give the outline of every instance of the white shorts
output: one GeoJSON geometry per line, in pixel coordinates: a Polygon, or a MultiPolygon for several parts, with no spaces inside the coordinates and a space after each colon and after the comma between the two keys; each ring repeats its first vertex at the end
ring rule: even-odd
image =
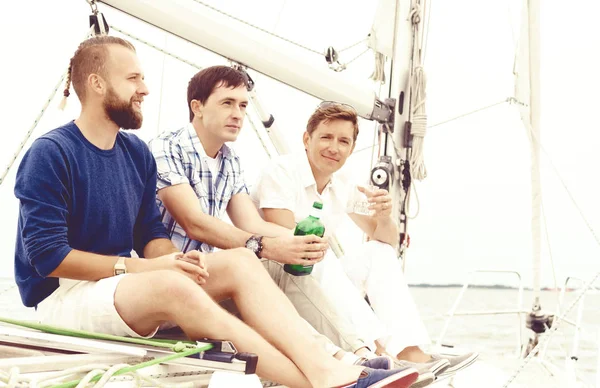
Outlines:
{"type": "Polygon", "coordinates": [[[65,279],[60,279],[60,287],[37,306],[37,317],[40,323],[72,329],[122,336],[149,338],[155,335],[158,328],[146,336],[139,335],[125,323],[115,308],[114,297],[117,286],[126,274],[93,281],[80,281],[65,279]]]}

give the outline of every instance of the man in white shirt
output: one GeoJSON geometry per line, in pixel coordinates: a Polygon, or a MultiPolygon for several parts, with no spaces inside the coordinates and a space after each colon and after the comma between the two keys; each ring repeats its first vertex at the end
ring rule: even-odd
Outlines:
{"type": "Polygon", "coordinates": [[[321,260],[327,248],[326,240],[315,236],[294,236],[290,230],[262,219],[248,194],[239,157],[225,142],[235,141],[242,127],[248,102],[247,79],[243,73],[226,66],[213,66],[200,71],[191,80],[188,86],[188,100],[191,122],[180,129],[164,132],[150,142],[150,147],[157,164],[157,202],[171,241],[184,253],[194,249],[207,253],[212,252],[214,248],[225,249],[245,247],[253,251],[262,261],[270,276],[292,302],[302,317],[314,326],[318,325],[324,335],[318,337],[320,343],[332,355],[351,363],[388,370],[393,365],[387,357],[366,357],[367,343],[344,316],[345,312],[332,304],[317,282],[312,278],[299,279],[283,272],[283,264],[305,264],[321,260]],[[223,221],[226,212],[233,224],[223,221]]]}
{"type": "Polygon", "coordinates": [[[349,295],[354,295],[358,289],[362,298],[352,300],[354,324],[370,332],[379,334],[376,338],[378,352],[385,352],[394,356],[400,365],[427,364],[433,373],[442,374],[454,373],[475,361],[477,354],[471,353],[456,357],[446,357],[436,354],[426,354],[420,347],[430,343],[429,337],[417,310],[403,275],[402,269],[394,248],[399,242],[398,228],[391,216],[392,208],[392,199],[387,190],[360,188],[368,199],[370,214],[347,213],[346,209],[349,195],[357,189],[338,172],[353,151],[358,132],[358,118],[355,110],[349,105],[327,102],[319,106],[310,118],[303,139],[306,152],[280,157],[263,173],[251,195],[266,220],[293,229],[298,221],[306,218],[314,201],[323,203],[323,220],[327,236],[335,232],[347,216],[369,237],[369,242],[338,260],[329,253],[322,262],[316,263],[311,276],[317,279],[335,303],[346,303],[349,295]],[[368,296],[372,309],[384,328],[383,332],[373,326],[370,308],[365,307],[364,296],[368,296]]]}

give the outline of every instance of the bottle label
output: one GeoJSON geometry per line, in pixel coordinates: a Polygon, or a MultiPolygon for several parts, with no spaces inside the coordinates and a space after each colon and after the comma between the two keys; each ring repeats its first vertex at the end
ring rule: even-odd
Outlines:
{"type": "Polygon", "coordinates": [[[294,235],[297,236],[312,235],[316,235],[319,237],[323,237],[325,233],[325,228],[321,226],[315,229],[312,229],[307,231],[302,229],[297,226],[294,232],[294,235]]]}

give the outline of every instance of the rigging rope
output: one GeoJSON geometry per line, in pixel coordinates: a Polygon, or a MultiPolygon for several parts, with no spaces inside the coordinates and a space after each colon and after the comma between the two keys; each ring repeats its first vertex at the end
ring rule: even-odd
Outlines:
{"type": "MultiPolygon", "coordinates": [[[[19,145],[17,151],[13,155],[9,163],[0,177],[0,185],[3,183],[10,170],[31,136],[51,103],[66,77],[66,71],[57,83],[53,90],[47,99],[41,110],[35,119],[31,127],[30,127],[21,143],[19,145]]],[[[86,39],[93,33],[94,29],[93,27],[86,33],[86,39]]]]}
{"type": "MultiPolygon", "coordinates": [[[[90,377],[90,381],[93,382],[103,380],[102,385],[98,385],[98,387],[102,387],[114,374],[116,376],[133,373],[138,374],[138,370],[151,366],[156,365],[192,355],[202,352],[211,348],[213,346],[209,344],[202,347],[199,347],[182,352],[157,358],[131,366],[126,364],[118,365],[114,366],[101,374],[96,374],[90,377]],[[110,372],[112,373],[108,378],[104,379],[104,375],[110,372]]],[[[80,387],[80,380],[74,380],[52,387],[55,388],[69,388],[80,387]]],[[[155,381],[148,377],[141,375],[139,377],[144,380],[149,380],[151,386],[165,387],[166,386],[178,386],[171,383],[167,385],[155,381]]],[[[194,386],[189,383],[185,383],[185,385],[179,385],[182,386],[194,386]]]]}
{"type": "Polygon", "coordinates": [[[441,122],[432,125],[427,128],[429,129],[448,123],[456,120],[470,115],[481,111],[489,109],[498,105],[500,105],[506,103],[512,103],[514,98],[510,97],[506,99],[496,103],[471,111],[441,122]]]}
{"type": "Polygon", "coordinates": [[[410,219],[416,219],[420,211],[420,201],[419,201],[417,189],[415,183],[413,182],[415,181],[411,182],[411,191],[414,192],[416,201],[417,207],[416,211],[414,215],[411,215],[407,214],[407,218],[410,219]]]}
{"type": "Polygon", "coordinates": [[[346,51],[359,45],[368,41],[369,38],[368,37],[355,43],[342,49],[338,50],[339,53],[346,51]]]}
{"type": "Polygon", "coordinates": [[[341,63],[338,61],[329,65],[329,68],[337,72],[340,72],[346,69],[349,64],[350,64],[362,56],[370,50],[368,46],[365,50],[360,53],[350,60],[345,63],[341,63]]]}
{"type": "Polygon", "coordinates": [[[413,114],[412,120],[411,133],[413,137],[412,144],[412,150],[410,158],[411,166],[411,173],[412,177],[418,180],[423,180],[427,175],[427,171],[424,162],[423,144],[427,129],[427,116],[425,110],[425,102],[426,98],[425,93],[426,82],[424,69],[420,66],[416,68],[411,81],[411,90],[414,90],[411,94],[413,114]]]}
{"type": "Polygon", "coordinates": [[[427,4],[426,6],[426,10],[424,12],[424,17],[426,14],[426,23],[423,30],[424,30],[422,39],[421,43],[423,59],[422,57],[423,64],[425,64],[426,55],[427,51],[427,47],[429,34],[429,29],[431,13],[431,1],[428,2],[425,0],[427,4]]]}
{"type": "Polygon", "coordinates": [[[374,50],[374,68],[373,72],[369,77],[371,80],[380,84],[384,84],[386,79],[385,74],[385,55],[379,52],[374,50]]]}
{"type": "Polygon", "coordinates": [[[515,371],[508,379],[502,388],[507,388],[524,369],[531,360],[539,351],[544,344],[551,339],[552,335],[557,331],[563,321],[571,311],[579,302],[588,291],[593,288],[593,284],[600,278],[600,272],[598,272],[583,288],[581,292],[564,312],[554,320],[552,326],[545,336],[544,336],[530,352],[515,371]]]}
{"type": "MultiPolygon", "coordinates": [[[[171,52],[157,46],[141,38],[116,27],[110,24],[110,29],[119,32],[119,33],[137,41],[146,45],[160,52],[186,64],[199,70],[202,70],[204,67],[198,64],[185,59],[171,52]]],[[[258,131],[258,127],[255,121],[248,114],[247,116],[249,121],[251,125],[269,158],[271,158],[271,154],[269,150],[258,131]]]]}
{"type": "MultiPolygon", "coordinates": [[[[543,337],[531,351],[514,373],[508,380],[502,388],[507,388],[521,372],[533,357],[538,353],[541,346],[550,340],[553,334],[557,331],[560,324],[585,295],[593,288],[595,283],[600,277],[600,271],[583,287],[581,292],[568,308],[558,317],[554,321],[546,336],[543,337]]],[[[600,240],[592,227],[575,200],[571,192],[568,188],[553,162],[552,159],[534,132],[530,129],[529,131],[532,141],[535,141],[546,156],[553,170],[585,224],[595,240],[598,246],[600,246],[600,240]]],[[[516,102],[508,98],[507,102],[516,102]]]]}
{"type": "Polygon", "coordinates": [[[13,155],[4,171],[0,177],[0,185],[3,183],[10,170],[37,126],[45,112],[54,98],[57,92],[60,88],[66,76],[66,73],[61,76],[61,77],[43,106],[41,110],[35,119],[32,125],[19,145],[17,151],[13,155]]]}
{"type": "Polygon", "coordinates": [[[86,1],[89,5],[91,9],[92,13],[92,14],[96,15],[99,13],[98,10],[96,0],[86,0],[86,1]]]}
{"type": "MultiPolygon", "coordinates": [[[[374,131],[375,135],[374,134],[373,144],[371,145],[366,146],[359,149],[354,150],[352,153],[353,156],[367,150],[371,150],[372,151],[372,155],[371,159],[372,161],[374,157],[373,152],[374,154],[374,150],[379,144],[377,141],[376,136],[377,138],[376,131],[374,131]]],[[[373,165],[371,165],[371,170],[373,167],[373,165]]]]}
{"type": "Polygon", "coordinates": [[[554,283],[554,289],[558,291],[558,283],[557,279],[555,266],[551,247],[549,234],[548,229],[548,225],[545,210],[543,199],[543,196],[541,199],[541,210],[544,222],[543,221],[544,226],[544,230],[546,235],[547,248],[548,248],[550,263],[552,268],[552,272],[554,283]]]}
{"type": "Polygon", "coordinates": [[[574,198],[572,193],[568,188],[566,184],[556,168],[549,155],[546,151],[542,144],[538,142],[542,150],[547,157],[550,164],[555,173],[562,185],[569,197],[571,201],[579,213],[580,216],[584,222],[590,232],[594,238],[598,246],[600,247],[600,240],[597,235],[595,231],[583,213],[583,212],[574,198]]]}
{"type": "Polygon", "coordinates": [[[344,64],[344,68],[351,63],[362,56],[370,50],[371,50],[370,48],[366,48],[366,49],[357,55],[355,57],[344,64]]]}
{"type": "MultiPolygon", "coordinates": [[[[284,37],[266,29],[258,26],[236,16],[204,2],[200,0],[192,0],[197,3],[216,12],[257,30],[293,45],[312,53],[323,56],[324,52],[313,49],[293,40],[284,37]]],[[[340,64],[337,66],[330,66],[331,69],[337,72],[345,70],[348,65],[366,53],[370,49],[368,48],[346,63],[340,64]]],[[[368,41],[368,37],[365,38],[342,49],[336,51],[339,53],[346,51],[368,41]]],[[[279,18],[281,15],[280,11],[279,18]]]]}
{"type": "Polygon", "coordinates": [[[22,375],[17,367],[11,368],[8,372],[0,371],[0,382],[5,383],[8,388],[35,387],[42,388],[46,387],[59,388],[74,388],[87,387],[89,383],[95,383],[93,387],[102,388],[112,377],[129,375],[135,378],[136,382],[136,386],[142,386],[144,382],[149,386],[158,387],[193,387],[193,382],[176,383],[170,382],[167,385],[138,372],[141,369],[196,354],[209,349],[212,345],[208,345],[191,349],[186,351],[157,358],[134,365],[124,364],[119,364],[111,366],[102,364],[90,364],[71,368],[58,372],[47,374],[40,378],[34,378],[22,375]],[[83,372],[88,372],[82,380],[72,380],[60,383],[56,380],[60,379],[64,380],[83,372]]]}
{"type": "MultiPolygon", "coordinates": [[[[575,207],[583,221],[594,238],[598,246],[600,247],[600,239],[593,228],[581,209],[578,204],[570,190],[568,188],[564,180],[558,170],[554,164],[552,159],[547,151],[534,132],[530,130],[530,134],[532,141],[534,141],[538,144],[540,148],[547,158],[550,165],[570,199],[572,203],[575,207]]],[[[506,101],[513,102],[510,98],[506,101]]],[[[515,103],[519,103],[518,101],[515,103]]]]}
{"type": "MultiPolygon", "coordinates": [[[[414,192],[415,194],[416,199],[417,203],[417,209],[414,215],[406,215],[408,219],[416,219],[420,211],[420,202],[418,198],[417,186],[415,184],[411,179],[411,183],[409,192],[408,192],[406,198],[410,197],[410,192],[414,192]]],[[[395,143],[394,137],[390,135],[389,139],[390,138],[392,142],[392,146],[395,152],[396,156],[397,159],[401,159],[401,157],[398,149],[395,143]]]]}
{"type": "Polygon", "coordinates": [[[195,63],[185,59],[179,56],[157,46],[141,38],[131,34],[110,24],[110,29],[118,32],[121,34],[133,39],[150,47],[177,60],[189,65],[199,70],[203,69],[203,67],[195,63]]]}
{"type": "Polygon", "coordinates": [[[233,15],[223,11],[215,7],[200,0],[192,0],[197,3],[206,7],[212,10],[239,22],[246,25],[277,38],[291,44],[308,51],[321,56],[323,55],[323,52],[318,51],[310,48],[299,43],[284,37],[276,34],[270,31],[255,25],[233,15]]]}
{"type": "MultiPolygon", "coordinates": [[[[0,317],[1,322],[37,330],[48,333],[73,337],[129,343],[168,349],[176,353],[147,361],[131,366],[126,364],[113,366],[97,365],[87,365],[74,368],[44,376],[41,380],[35,380],[35,386],[40,387],[50,386],[58,378],[65,378],[83,371],[90,371],[84,379],[66,382],[62,384],[54,386],[54,388],[63,388],[84,387],[90,382],[98,382],[95,386],[102,387],[111,377],[126,374],[135,374],[136,380],[143,379],[148,381],[147,377],[137,375],[137,370],[191,355],[211,349],[214,345],[208,344],[201,345],[192,341],[181,341],[135,338],[118,336],[101,333],[97,333],[80,330],[76,330],[0,317]]],[[[34,380],[28,377],[20,376],[18,368],[13,368],[7,373],[0,370],[0,382],[5,382],[10,387],[19,387],[26,383],[33,384],[34,380]]],[[[150,386],[165,386],[152,380],[150,386]]]]}
{"type": "Polygon", "coordinates": [[[1,296],[18,287],[16,283],[12,285],[1,291],[0,292],[0,296],[1,296]]]}
{"type": "Polygon", "coordinates": [[[248,115],[247,113],[246,117],[251,125],[256,135],[259,140],[269,159],[272,159],[272,156],[270,152],[261,135],[258,130],[258,127],[254,120],[249,113],[248,115]]]}
{"type": "Polygon", "coordinates": [[[422,180],[428,176],[424,162],[423,145],[427,129],[427,118],[425,105],[426,99],[426,78],[422,62],[422,41],[419,39],[421,30],[420,26],[421,18],[421,5],[419,0],[417,0],[414,5],[409,16],[411,20],[413,28],[413,45],[410,87],[411,105],[410,103],[411,120],[412,150],[410,153],[410,163],[411,175],[414,179],[422,180]]]}

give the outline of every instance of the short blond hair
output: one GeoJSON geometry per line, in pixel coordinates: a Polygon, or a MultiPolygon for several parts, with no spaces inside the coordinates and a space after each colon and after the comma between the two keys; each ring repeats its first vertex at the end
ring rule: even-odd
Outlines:
{"type": "Polygon", "coordinates": [[[356,142],[359,130],[358,123],[358,116],[356,111],[348,105],[336,103],[329,103],[324,106],[319,106],[310,117],[307,124],[306,131],[310,136],[315,131],[319,124],[339,120],[347,121],[352,123],[354,128],[353,141],[356,142]]]}

